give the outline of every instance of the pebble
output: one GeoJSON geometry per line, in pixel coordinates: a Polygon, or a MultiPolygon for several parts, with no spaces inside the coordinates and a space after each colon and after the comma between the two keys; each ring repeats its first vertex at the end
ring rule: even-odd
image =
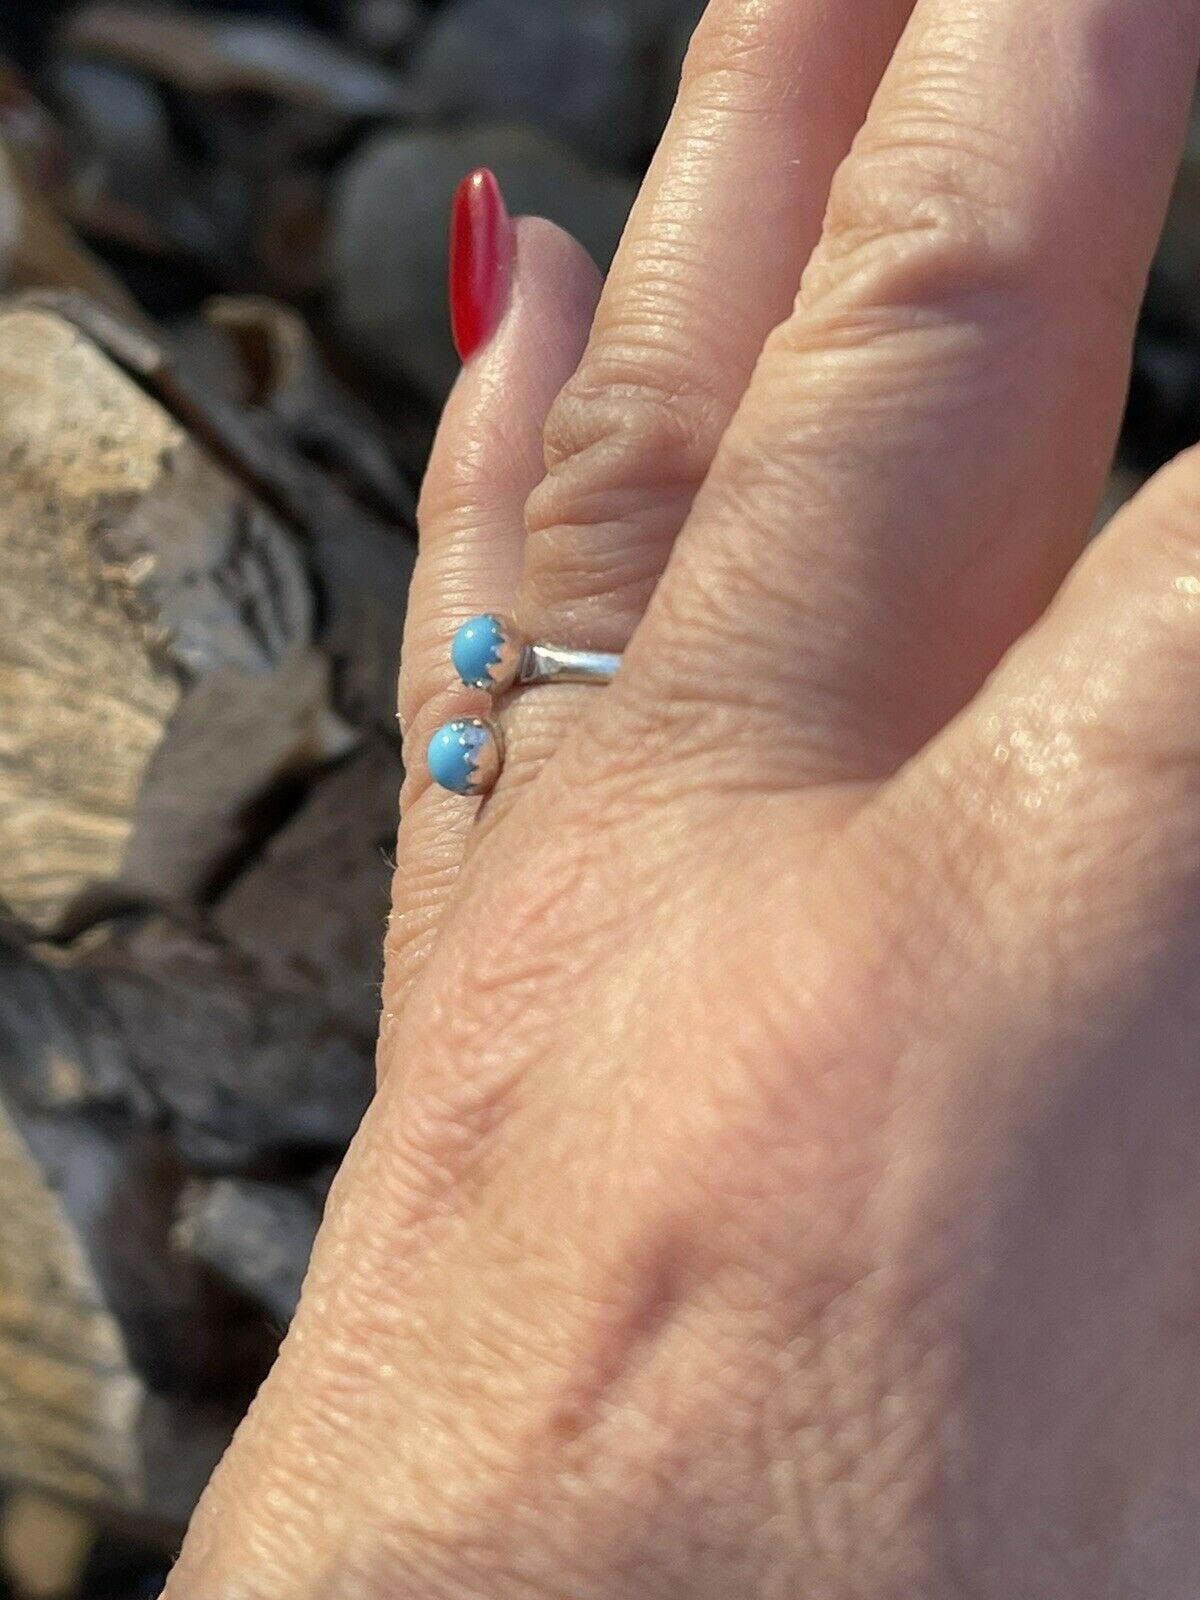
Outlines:
{"type": "Polygon", "coordinates": [[[685,0],[682,4],[675,0],[662,37],[656,86],[655,129],[657,134],[666,125],[677,96],[686,55],[697,26],[707,6],[707,0],[685,0]]]}
{"type": "Polygon", "coordinates": [[[652,136],[653,61],[646,48],[647,22],[639,8],[624,0],[448,0],[434,15],[413,56],[414,87],[421,100],[446,114],[472,122],[510,120],[541,128],[586,156],[617,166],[634,164],[644,154],[652,136]]]}
{"type": "Polygon", "coordinates": [[[346,15],[346,27],[349,38],[356,47],[387,61],[397,60],[412,46],[425,23],[428,14],[418,0],[349,0],[346,15]]]}
{"type": "Polygon", "coordinates": [[[175,158],[173,135],[164,101],[155,86],[138,75],[107,63],[63,56],[56,63],[50,76],[57,102],[89,152],[124,166],[160,173],[171,169],[175,158]]]}

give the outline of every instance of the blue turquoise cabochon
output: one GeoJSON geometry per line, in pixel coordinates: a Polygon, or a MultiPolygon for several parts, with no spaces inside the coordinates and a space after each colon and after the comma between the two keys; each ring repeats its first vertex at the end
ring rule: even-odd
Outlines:
{"type": "Polygon", "coordinates": [[[488,689],[493,684],[492,669],[500,664],[503,658],[506,636],[502,620],[493,615],[483,615],[468,622],[457,632],[452,647],[452,659],[454,667],[464,684],[471,688],[488,689]]]}
{"type": "Polygon", "coordinates": [[[468,721],[456,721],[444,725],[434,734],[428,749],[428,769],[433,780],[442,787],[454,793],[465,795],[473,793],[475,788],[474,782],[480,750],[491,738],[489,730],[479,723],[468,721]]]}

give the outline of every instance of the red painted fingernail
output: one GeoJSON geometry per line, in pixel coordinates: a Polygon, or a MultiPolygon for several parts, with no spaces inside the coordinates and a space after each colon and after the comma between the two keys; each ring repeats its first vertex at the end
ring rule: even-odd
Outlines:
{"type": "Polygon", "coordinates": [[[452,214],[450,265],[450,299],[454,343],[464,363],[491,339],[504,315],[509,299],[516,238],[496,176],[487,169],[478,169],[462,181],[455,195],[452,214]]]}

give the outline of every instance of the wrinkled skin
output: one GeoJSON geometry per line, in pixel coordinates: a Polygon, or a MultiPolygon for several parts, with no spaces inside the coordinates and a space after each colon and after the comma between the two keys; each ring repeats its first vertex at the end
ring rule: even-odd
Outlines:
{"type": "Polygon", "coordinates": [[[542,222],[521,222],[512,307],[452,396],[429,476],[401,700],[411,748],[376,1100],[336,1186],[299,1313],[274,1372],[200,1507],[168,1600],[1169,1600],[1200,1591],[1200,459],[1175,462],[1081,558],[1119,419],[1132,327],[1185,127],[1200,46],[1198,0],[715,0],[692,50],[677,111],[604,294],[579,248],[542,222]],[[629,652],[611,690],[539,689],[504,711],[510,758],[500,790],[483,808],[429,789],[420,753],[437,723],[480,702],[449,687],[448,644],[459,621],[484,608],[513,609],[532,636],[629,652]]]}

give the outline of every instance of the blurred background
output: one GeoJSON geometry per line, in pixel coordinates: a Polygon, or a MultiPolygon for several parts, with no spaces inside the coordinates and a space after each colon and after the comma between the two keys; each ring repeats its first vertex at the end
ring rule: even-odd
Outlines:
{"type": "MultiPolygon", "coordinates": [[[[606,267],[672,99],[700,0],[0,0],[0,998],[0,1600],[152,1600],[197,1493],[287,1328],[330,1178],[371,1092],[379,972],[401,770],[393,690],[413,548],[413,505],[440,404],[456,372],[446,313],[446,235],[452,190],[472,166],[494,166],[514,211],[546,214],[576,234],[606,267]]],[[[1200,430],[1200,126],[1197,122],[1142,322],[1128,415],[1104,516],[1200,430]]]]}

